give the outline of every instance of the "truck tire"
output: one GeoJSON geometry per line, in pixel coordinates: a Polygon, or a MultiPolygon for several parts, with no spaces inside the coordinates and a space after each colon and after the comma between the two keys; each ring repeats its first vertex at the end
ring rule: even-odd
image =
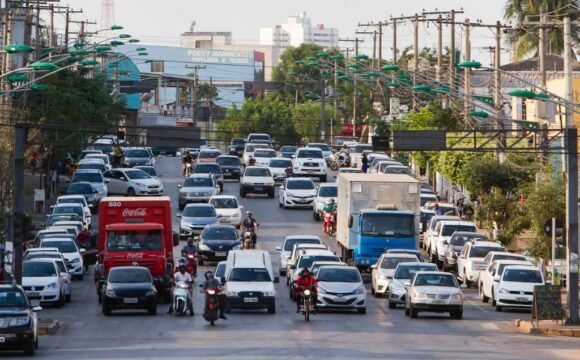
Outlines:
{"type": "Polygon", "coordinates": [[[275,302],[274,304],[268,307],[267,310],[269,314],[274,314],[276,313],[276,309],[275,302]]]}
{"type": "Polygon", "coordinates": [[[129,188],[127,191],[127,196],[131,197],[135,196],[135,190],[133,188],[129,188]]]}

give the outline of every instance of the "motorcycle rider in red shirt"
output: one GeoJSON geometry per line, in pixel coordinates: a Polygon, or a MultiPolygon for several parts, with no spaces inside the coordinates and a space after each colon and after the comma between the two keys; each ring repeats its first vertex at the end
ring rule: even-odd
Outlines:
{"type": "Polygon", "coordinates": [[[301,271],[300,278],[294,283],[295,289],[297,309],[296,312],[299,313],[301,306],[303,302],[303,293],[306,289],[310,290],[312,297],[312,304],[314,304],[314,308],[316,308],[317,300],[317,290],[318,282],[309,270],[306,268],[301,271]]]}

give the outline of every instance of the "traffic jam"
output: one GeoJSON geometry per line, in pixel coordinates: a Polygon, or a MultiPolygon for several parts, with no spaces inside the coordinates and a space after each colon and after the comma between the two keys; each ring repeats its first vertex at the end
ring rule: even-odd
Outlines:
{"type": "MultiPolygon", "coordinates": [[[[65,191],[57,200],[42,230],[38,231],[24,254],[22,287],[3,285],[1,295],[9,293],[15,303],[31,304],[28,316],[35,318],[41,306],[64,307],[71,301],[75,282],[88,278],[94,282],[96,297],[104,317],[119,312],[139,310],[155,315],[160,307],[172,316],[194,316],[193,296],[205,296],[202,317],[212,326],[238,311],[263,311],[274,315],[284,281],[288,296],[296,303],[296,313],[307,321],[324,312],[348,312],[365,314],[370,301],[385,302],[389,309],[400,309],[411,319],[426,313],[441,313],[458,320],[463,318],[464,293],[474,287],[481,301],[499,312],[517,309],[531,309],[534,286],[544,284],[545,280],[534,259],[507,250],[501,243],[490,240],[472,220],[474,204],[464,198],[460,204],[441,202],[430,185],[416,179],[410,169],[383,152],[375,152],[371,145],[358,143],[354,137],[336,137],[332,144],[310,143],[303,146],[275,146],[268,134],[250,134],[244,139],[232,139],[225,153],[201,139],[199,147],[179,149],[181,179],[176,200],[166,195],[166,186],[157,172],[155,149],[133,146],[111,135],[98,138],[71,164],[74,168],[65,191]],[[323,234],[281,235],[274,252],[266,251],[260,243],[260,227],[267,225],[268,219],[256,220],[251,210],[241,205],[244,198],[263,197],[272,210],[296,209],[312,212],[312,222],[319,222],[323,234]],[[239,184],[239,193],[224,192],[224,182],[239,184]],[[176,210],[178,227],[173,227],[176,210]]],[[[23,350],[30,355],[38,344],[35,320],[19,339],[23,350]]]]}

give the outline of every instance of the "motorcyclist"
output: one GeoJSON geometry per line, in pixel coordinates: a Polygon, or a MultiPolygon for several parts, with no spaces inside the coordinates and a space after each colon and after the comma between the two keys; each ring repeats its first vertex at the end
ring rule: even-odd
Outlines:
{"type": "Polygon", "coordinates": [[[182,160],[183,164],[182,165],[182,175],[185,176],[186,176],[187,168],[188,163],[191,167],[193,162],[193,158],[191,155],[189,151],[186,151],[184,156],[182,160]]]}
{"type": "Polygon", "coordinates": [[[294,283],[297,307],[296,312],[298,313],[300,312],[300,308],[303,302],[303,293],[306,289],[310,290],[312,298],[312,303],[316,309],[317,299],[317,290],[318,282],[309,270],[306,268],[301,271],[300,278],[294,283]]]}
{"type": "Polygon", "coordinates": [[[288,178],[297,176],[296,175],[293,171],[293,167],[290,166],[289,165],[285,171],[286,177],[288,178]]]}
{"type": "Polygon", "coordinates": [[[242,225],[244,232],[249,230],[252,234],[252,239],[254,247],[254,249],[256,244],[257,238],[256,231],[258,225],[251,211],[247,211],[246,214],[246,218],[243,220],[242,225]]]}
{"type": "MultiPolygon", "coordinates": [[[[216,289],[220,290],[219,299],[219,319],[227,319],[225,315],[225,296],[221,292],[222,285],[220,281],[216,279],[212,271],[205,272],[205,281],[201,287],[201,291],[205,293],[209,289],[216,289]]],[[[206,303],[204,312],[207,309],[207,297],[206,299],[206,303]]]]}
{"type": "MultiPolygon", "coordinates": [[[[188,292],[187,305],[190,312],[190,316],[194,316],[193,304],[192,297],[192,288],[193,280],[190,274],[186,272],[186,267],[184,263],[179,263],[179,270],[173,276],[175,283],[180,282],[185,282],[188,286],[188,292]]],[[[173,305],[175,300],[174,297],[174,291],[175,285],[173,285],[171,291],[172,302],[171,303],[169,309],[167,313],[170,314],[173,312],[173,305]]]]}
{"type": "Polygon", "coordinates": [[[187,242],[187,245],[183,246],[183,247],[181,250],[181,255],[182,257],[186,257],[189,255],[193,255],[195,256],[198,252],[198,248],[193,244],[193,240],[191,239],[190,238],[187,242]]]}
{"type": "Polygon", "coordinates": [[[254,166],[256,165],[256,161],[255,158],[251,157],[250,157],[248,161],[249,165],[250,166],[254,166]]]}
{"type": "Polygon", "coordinates": [[[330,212],[328,213],[333,213],[336,211],[336,207],[335,200],[333,199],[329,199],[325,204],[322,209],[323,212],[325,213],[330,212]]]}

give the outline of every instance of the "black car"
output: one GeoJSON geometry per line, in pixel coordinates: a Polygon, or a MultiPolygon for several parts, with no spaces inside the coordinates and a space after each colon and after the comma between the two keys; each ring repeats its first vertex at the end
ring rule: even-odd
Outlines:
{"type": "Polygon", "coordinates": [[[246,142],[245,139],[241,138],[232,138],[230,142],[228,149],[230,155],[242,156],[242,155],[244,151],[244,147],[246,142]]]}
{"type": "Polygon", "coordinates": [[[143,309],[147,310],[149,314],[154,315],[157,313],[156,299],[157,295],[152,276],[147,268],[136,266],[124,266],[122,267],[115,267],[110,270],[105,286],[103,286],[102,301],[102,311],[104,315],[110,315],[113,310],[126,310],[143,309]]]}
{"type": "Polygon", "coordinates": [[[23,350],[25,355],[33,355],[38,346],[37,319],[36,312],[42,310],[37,304],[33,305],[28,300],[21,286],[12,284],[0,284],[0,325],[0,350],[14,350],[19,349],[23,350]]]}
{"type": "Polygon", "coordinates": [[[241,176],[241,172],[242,164],[240,158],[236,156],[226,155],[222,155],[217,158],[216,162],[222,170],[223,176],[225,178],[229,178],[237,180],[239,182],[241,176]]]}
{"type": "Polygon", "coordinates": [[[82,182],[78,182],[70,183],[63,193],[63,194],[68,195],[83,195],[89,205],[93,205],[93,210],[96,210],[97,206],[99,202],[98,194],[98,190],[91,184],[93,183],[81,181],[82,182]]]}
{"type": "Polygon", "coordinates": [[[227,225],[212,225],[206,227],[199,237],[199,253],[200,257],[198,263],[199,265],[203,265],[204,260],[211,261],[217,261],[226,260],[230,250],[239,250],[242,246],[242,242],[239,234],[233,226],[227,225]]]}
{"type": "Polygon", "coordinates": [[[220,166],[216,163],[199,163],[195,165],[193,172],[195,174],[212,174],[214,178],[216,183],[220,186],[220,192],[223,192],[224,188],[224,177],[220,166]]]}
{"type": "Polygon", "coordinates": [[[281,157],[292,158],[292,157],[295,153],[297,149],[297,147],[295,146],[282,146],[281,148],[280,146],[279,155],[281,157]]]}

